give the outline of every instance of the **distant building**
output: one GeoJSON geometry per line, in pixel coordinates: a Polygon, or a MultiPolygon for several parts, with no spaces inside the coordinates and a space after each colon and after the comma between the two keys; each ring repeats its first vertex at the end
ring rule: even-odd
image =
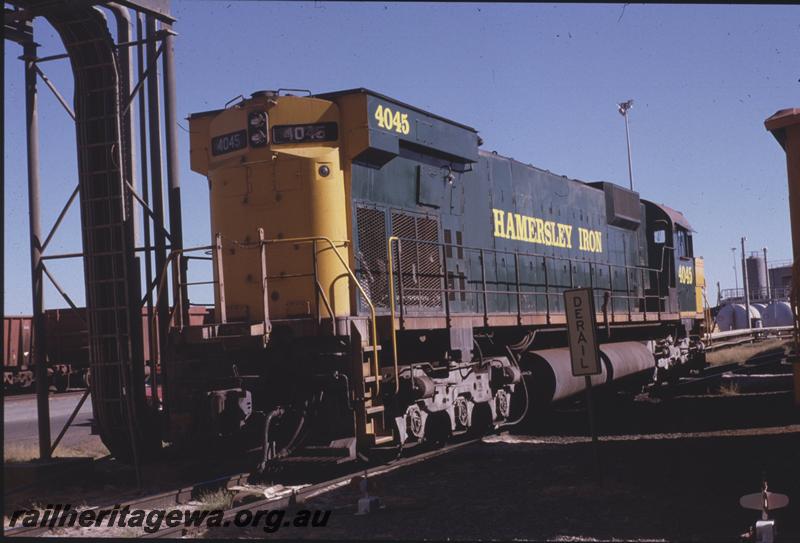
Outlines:
{"type": "MultiPolygon", "coordinates": [[[[782,264],[768,269],[769,277],[770,295],[768,295],[763,267],[763,260],[752,256],[747,259],[750,290],[750,303],[767,303],[774,300],[788,300],[791,292],[792,272],[792,264],[782,264]]],[[[718,303],[745,303],[744,287],[735,289],[720,289],[718,296],[718,303]]]]}
{"type": "Polygon", "coordinates": [[[792,265],[785,265],[783,266],[769,268],[769,278],[774,297],[779,298],[788,298],[791,287],[792,277],[792,265]]]}

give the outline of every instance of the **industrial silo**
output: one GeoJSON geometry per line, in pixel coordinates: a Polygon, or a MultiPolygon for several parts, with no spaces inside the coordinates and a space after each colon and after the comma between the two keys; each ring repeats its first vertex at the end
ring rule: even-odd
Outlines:
{"type": "Polygon", "coordinates": [[[764,258],[759,253],[755,252],[746,258],[747,273],[748,277],[750,296],[751,300],[760,300],[767,299],[767,272],[764,263],[764,258]]]}

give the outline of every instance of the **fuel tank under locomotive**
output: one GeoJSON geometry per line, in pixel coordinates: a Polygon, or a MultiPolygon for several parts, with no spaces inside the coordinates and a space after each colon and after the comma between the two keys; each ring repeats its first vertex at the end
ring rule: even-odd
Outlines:
{"type": "MultiPolygon", "coordinates": [[[[554,348],[525,352],[521,357],[520,366],[525,373],[531,403],[536,406],[543,406],[579,393],[586,388],[585,378],[572,375],[569,348],[554,348]]],[[[600,346],[601,367],[602,373],[591,377],[592,385],[604,385],[644,371],[655,371],[657,365],[653,354],[647,344],[633,341],[605,344],[600,346]]]]}

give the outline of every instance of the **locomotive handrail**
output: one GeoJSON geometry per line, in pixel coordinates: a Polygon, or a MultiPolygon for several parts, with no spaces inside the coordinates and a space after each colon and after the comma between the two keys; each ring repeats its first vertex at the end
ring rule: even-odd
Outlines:
{"type": "MultiPolygon", "coordinates": [[[[659,319],[661,314],[661,304],[667,297],[661,295],[661,277],[664,272],[666,251],[674,248],[664,245],[661,252],[661,268],[623,264],[600,263],[589,260],[580,260],[561,256],[468,246],[451,243],[390,236],[387,240],[387,253],[389,266],[390,310],[392,317],[396,316],[394,305],[394,269],[391,248],[393,242],[400,244],[404,241],[435,246],[459,248],[466,252],[470,251],[479,252],[481,259],[481,275],[482,289],[448,289],[448,278],[446,272],[443,277],[445,288],[433,288],[417,287],[413,289],[416,293],[429,292],[445,293],[445,303],[450,293],[483,294],[483,306],[484,320],[488,320],[488,294],[499,295],[534,296],[544,296],[547,307],[546,314],[549,319],[549,296],[560,296],[561,292],[550,292],[550,287],[563,288],[574,287],[572,263],[589,265],[590,284],[593,284],[594,274],[593,269],[598,266],[609,267],[609,288],[602,288],[612,293],[609,297],[612,301],[616,299],[627,300],[628,314],[630,315],[630,300],[634,298],[643,300],[656,299],[659,319]],[[545,286],[546,292],[531,292],[521,291],[518,287],[516,292],[505,290],[491,290],[487,289],[484,264],[484,252],[514,255],[516,273],[519,256],[541,258],[545,269],[545,285],[531,283],[527,286],[545,286]],[[550,285],[547,279],[546,259],[569,262],[570,285],[550,285]],[[625,270],[626,278],[625,294],[614,294],[613,279],[610,271],[615,268],[625,270]],[[642,275],[642,296],[631,294],[629,270],[639,271],[642,275]],[[646,294],[644,272],[656,273],[656,286],[657,294],[646,294]]],[[[401,279],[400,285],[400,300],[401,322],[404,305],[401,279]]],[[[612,320],[615,315],[613,302],[611,308],[612,320]]],[[[644,313],[646,318],[647,309],[645,305],[644,313]]],[[[446,314],[449,319],[449,307],[446,314]]],[[[403,277],[402,270],[398,276],[403,277]]],[[[522,311],[518,305],[517,312],[522,311]]]]}
{"type": "MultiPolygon", "coordinates": [[[[392,340],[393,361],[395,373],[395,393],[399,393],[399,380],[397,344],[396,329],[394,324],[395,320],[394,285],[393,269],[392,246],[393,241],[398,241],[398,255],[400,251],[400,238],[396,236],[390,236],[387,241],[388,271],[389,269],[390,311],[391,318],[392,340]]],[[[401,301],[401,309],[402,307],[402,299],[401,301]]]]}
{"type": "MultiPolygon", "coordinates": [[[[372,333],[373,365],[376,378],[376,394],[380,393],[380,379],[377,377],[380,375],[379,354],[377,342],[377,316],[374,304],[364,290],[353,271],[344,259],[333,241],[329,238],[322,236],[289,238],[261,240],[257,243],[265,245],[283,243],[315,243],[319,241],[327,243],[337,257],[351,279],[359,290],[364,300],[368,305],[370,309],[372,325],[372,333]]],[[[347,241],[340,241],[339,243],[347,244],[347,241]]],[[[330,318],[334,318],[333,312],[330,318]]],[[[395,366],[395,372],[397,372],[397,366],[395,366]]]]}
{"type": "MultiPolygon", "coordinates": [[[[582,260],[561,256],[533,253],[513,251],[501,249],[476,247],[451,243],[391,236],[398,240],[438,246],[460,248],[466,251],[483,251],[513,255],[537,257],[559,260],[565,260],[569,262],[593,264],[610,265],[607,263],[600,263],[589,260],[582,260]]],[[[664,273],[663,250],[661,268],[650,267],[646,266],[635,266],[624,264],[609,264],[614,267],[649,271],[657,273],[664,273]]],[[[673,250],[673,248],[665,245],[663,249],[673,250]]]]}
{"type": "MultiPolygon", "coordinates": [[[[174,262],[174,259],[184,253],[189,252],[211,250],[215,247],[212,245],[200,246],[185,248],[179,250],[175,249],[171,250],[166,259],[162,268],[161,273],[157,275],[158,287],[156,291],[156,297],[155,301],[157,306],[161,296],[165,282],[169,265],[174,262]]],[[[153,311],[148,316],[148,330],[152,338],[157,336],[152,334],[154,333],[153,326],[155,320],[153,311]]],[[[170,316],[170,322],[178,305],[182,305],[182,300],[173,306],[170,316]]]]}
{"type": "MultiPolygon", "coordinates": [[[[515,273],[517,288],[515,294],[509,291],[489,290],[486,286],[484,263],[484,248],[471,248],[480,251],[482,289],[452,289],[448,287],[448,278],[445,270],[444,278],[444,289],[419,287],[413,290],[418,292],[433,291],[443,293],[446,305],[446,311],[449,327],[449,307],[447,303],[451,292],[482,294],[484,299],[483,308],[485,321],[488,317],[488,304],[486,300],[486,294],[503,294],[507,295],[516,294],[517,298],[517,315],[521,319],[520,295],[544,296],[547,303],[546,314],[549,322],[550,314],[548,297],[562,294],[549,292],[551,286],[545,282],[546,291],[542,293],[522,293],[518,274],[519,262],[518,257],[522,253],[506,251],[498,251],[515,255],[515,273]]],[[[396,378],[395,383],[395,392],[399,392],[397,335],[395,325],[396,313],[394,283],[394,274],[393,243],[397,243],[398,251],[398,261],[400,256],[402,241],[419,242],[445,247],[460,247],[465,250],[471,249],[455,244],[433,242],[390,236],[387,240],[387,249],[389,300],[393,357],[396,378]]],[[[631,295],[630,283],[627,269],[641,270],[643,275],[645,269],[641,267],[622,265],[607,264],[610,273],[612,266],[626,269],[626,296],[617,295],[617,299],[622,298],[627,299],[629,319],[631,313],[630,299],[639,297],[631,295]]],[[[613,301],[615,297],[613,293],[613,279],[609,272],[609,289],[602,289],[611,293],[609,299],[613,301]]],[[[402,292],[402,269],[397,273],[400,278],[399,286],[402,292]]],[[[547,255],[530,255],[543,258],[543,263],[548,258],[554,258],[547,255]]],[[[644,284],[642,284],[643,293],[642,298],[653,298],[644,293],[644,284]]],[[[612,302],[611,309],[612,321],[614,316],[614,308],[612,302]]],[[[590,278],[593,262],[587,261],[590,268],[590,278]]],[[[402,312],[403,304],[401,291],[400,307],[402,312]]],[[[570,278],[572,283],[572,268],[570,264],[570,278]]],[[[562,257],[561,260],[567,260],[572,264],[572,259],[566,259],[562,257]]],[[[443,255],[443,261],[446,262],[446,255],[443,255]]],[[[662,273],[653,269],[657,274],[662,273]]],[[[658,294],[657,299],[662,299],[658,294]]]]}
{"type": "MultiPolygon", "coordinates": [[[[324,242],[331,248],[336,256],[370,308],[373,357],[373,370],[378,377],[380,373],[377,327],[377,314],[373,303],[359,282],[355,274],[342,256],[335,243],[339,243],[346,247],[349,242],[345,240],[336,242],[327,237],[321,236],[274,239],[260,239],[256,242],[245,243],[241,242],[234,242],[242,248],[253,248],[282,243],[311,243],[316,248],[316,242],[324,242]]],[[[164,264],[156,294],[156,301],[159,300],[164,287],[167,269],[177,256],[187,252],[214,250],[216,245],[207,245],[174,250],[169,254],[164,264]]],[[[315,280],[315,287],[320,293],[332,319],[335,318],[332,308],[319,284],[318,280],[315,280]]],[[[150,314],[148,326],[152,335],[154,319],[150,314]]],[[[380,393],[380,379],[376,379],[376,393],[380,393]]],[[[397,377],[397,365],[395,364],[395,372],[397,377]]],[[[218,280],[209,282],[218,284],[218,280]]],[[[265,306],[265,319],[267,314],[265,306]]]]}

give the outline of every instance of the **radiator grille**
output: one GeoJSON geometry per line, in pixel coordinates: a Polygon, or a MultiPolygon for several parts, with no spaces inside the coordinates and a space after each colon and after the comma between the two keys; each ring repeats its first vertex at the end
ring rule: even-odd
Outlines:
{"type": "MultiPolygon", "coordinates": [[[[356,275],[360,283],[372,301],[376,308],[388,308],[387,249],[386,245],[387,241],[385,215],[384,211],[372,208],[358,207],[356,211],[356,217],[358,237],[358,250],[356,256],[356,275]]],[[[361,311],[368,311],[368,306],[363,297],[359,297],[361,311]]]]}
{"type": "Polygon", "coordinates": [[[392,231],[393,235],[405,240],[401,242],[402,254],[398,256],[395,248],[395,255],[398,259],[401,285],[398,285],[398,295],[402,286],[403,303],[404,309],[422,311],[442,308],[442,267],[438,233],[439,229],[438,220],[434,218],[415,216],[399,212],[392,212],[392,231]]]}

